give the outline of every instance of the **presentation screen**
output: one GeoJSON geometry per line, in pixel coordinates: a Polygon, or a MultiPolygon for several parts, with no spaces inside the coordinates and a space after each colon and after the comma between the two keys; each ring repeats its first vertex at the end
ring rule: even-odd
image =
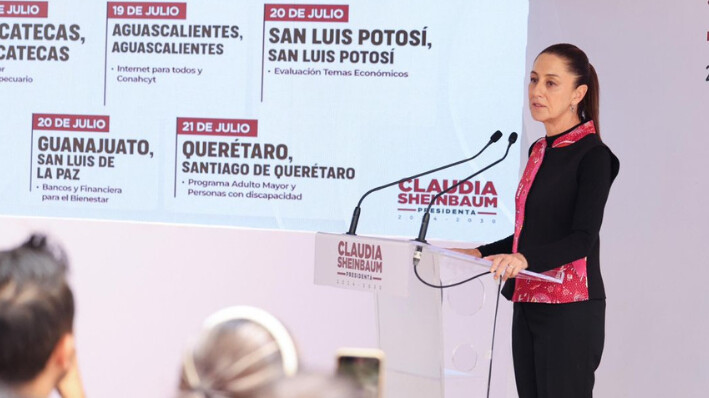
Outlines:
{"type": "MultiPolygon", "coordinates": [[[[354,206],[368,189],[477,154],[497,129],[505,135],[475,160],[434,174],[400,183],[371,195],[363,202],[358,233],[415,237],[423,212],[436,194],[503,156],[510,132],[521,133],[523,104],[528,3],[516,0],[304,2],[274,3],[255,1],[112,2],[45,1],[0,1],[0,213],[15,215],[231,226],[308,231],[346,232],[354,206]]],[[[521,147],[517,142],[504,162],[463,184],[432,204],[429,238],[487,241],[511,233],[521,147]]]]}

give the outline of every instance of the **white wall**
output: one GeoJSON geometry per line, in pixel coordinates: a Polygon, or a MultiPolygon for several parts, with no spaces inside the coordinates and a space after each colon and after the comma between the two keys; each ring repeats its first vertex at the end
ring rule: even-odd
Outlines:
{"type": "Polygon", "coordinates": [[[247,304],[263,308],[280,318],[295,337],[305,366],[315,370],[332,371],[336,349],[343,346],[376,347],[374,301],[370,294],[313,285],[313,233],[305,233],[227,228],[182,227],[169,225],[49,219],[0,217],[0,240],[3,248],[19,243],[32,231],[43,231],[58,239],[69,253],[71,264],[71,280],[77,302],[76,328],[80,365],[89,396],[108,398],[131,397],[170,397],[175,390],[183,350],[198,336],[204,317],[226,306],[247,304]]]}
{"type": "MultiPolygon", "coordinates": [[[[597,378],[596,397],[704,397],[709,387],[706,339],[709,329],[705,308],[709,302],[704,288],[709,277],[703,251],[708,214],[705,205],[709,188],[704,177],[707,168],[709,83],[705,82],[709,52],[705,31],[709,30],[709,7],[704,1],[598,1],[536,0],[530,3],[528,68],[539,51],[550,44],[563,41],[575,43],[585,50],[598,70],[602,86],[601,125],[604,140],[620,158],[622,168],[610,195],[602,233],[602,265],[608,297],[606,350],[597,378]]],[[[85,382],[92,397],[168,397],[175,383],[181,351],[196,334],[203,317],[220,307],[245,303],[261,306],[282,318],[295,334],[308,363],[325,368],[333,351],[342,345],[370,346],[375,344],[371,297],[359,293],[312,286],[312,234],[225,228],[180,228],[158,225],[0,217],[0,241],[4,248],[22,239],[31,230],[41,229],[61,238],[72,256],[74,286],[78,297],[77,332],[85,382]]],[[[543,133],[543,127],[527,118],[524,146],[543,133]]],[[[511,387],[507,397],[516,396],[511,387]]]]}
{"type": "MultiPolygon", "coordinates": [[[[280,318],[295,338],[304,370],[334,372],[336,350],[341,347],[377,347],[376,307],[372,293],[313,285],[314,233],[233,228],[37,218],[0,217],[0,240],[3,248],[18,244],[33,232],[45,232],[64,246],[70,256],[72,285],[77,301],[76,330],[81,371],[89,394],[105,398],[140,397],[170,397],[175,390],[182,353],[198,335],[204,318],[218,309],[234,305],[251,305],[263,308],[280,318]]],[[[459,344],[471,344],[477,351],[477,362],[470,380],[459,379],[452,388],[474,388],[484,391],[486,384],[489,343],[489,325],[493,318],[495,284],[488,278],[481,284],[468,285],[458,292],[486,304],[484,310],[464,317],[449,309],[450,319],[461,320],[448,329],[451,352],[459,344]]],[[[511,306],[503,301],[500,311],[499,331],[496,349],[494,398],[508,395],[511,372],[509,335],[511,306]]],[[[450,246],[450,242],[436,241],[437,245],[450,246]]],[[[450,308],[447,298],[443,305],[450,308]]]]}

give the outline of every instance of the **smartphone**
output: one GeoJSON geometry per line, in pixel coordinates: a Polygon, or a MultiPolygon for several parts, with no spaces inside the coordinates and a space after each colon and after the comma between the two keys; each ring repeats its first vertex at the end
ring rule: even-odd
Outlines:
{"type": "Polygon", "coordinates": [[[358,385],[365,394],[365,398],[383,398],[384,370],[384,355],[383,351],[376,349],[346,348],[342,348],[337,350],[337,375],[351,380],[358,385]]]}

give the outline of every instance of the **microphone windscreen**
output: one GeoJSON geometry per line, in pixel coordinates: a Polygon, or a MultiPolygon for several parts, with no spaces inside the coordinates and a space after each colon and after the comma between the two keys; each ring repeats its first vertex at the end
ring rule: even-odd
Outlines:
{"type": "Polygon", "coordinates": [[[500,133],[502,132],[498,130],[490,137],[490,141],[494,143],[498,141],[502,136],[504,134],[500,133]]]}
{"type": "Polygon", "coordinates": [[[509,139],[509,144],[511,145],[515,143],[518,137],[518,134],[515,132],[514,132],[510,134],[509,139]]]}

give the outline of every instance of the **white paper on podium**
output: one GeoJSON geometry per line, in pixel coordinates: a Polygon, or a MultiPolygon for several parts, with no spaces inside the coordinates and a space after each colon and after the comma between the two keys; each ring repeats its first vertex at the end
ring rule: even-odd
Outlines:
{"type": "MultiPolygon", "coordinates": [[[[423,250],[438,254],[438,257],[444,260],[447,259],[463,260],[461,261],[447,261],[443,264],[439,264],[439,268],[443,271],[448,270],[453,266],[459,272],[461,267],[468,270],[472,269],[471,265],[480,270],[488,269],[492,265],[491,261],[479,258],[436,246],[426,245],[423,250]]],[[[540,280],[555,283],[562,283],[564,279],[544,274],[531,272],[523,269],[516,278],[521,279],[540,280]]]]}

